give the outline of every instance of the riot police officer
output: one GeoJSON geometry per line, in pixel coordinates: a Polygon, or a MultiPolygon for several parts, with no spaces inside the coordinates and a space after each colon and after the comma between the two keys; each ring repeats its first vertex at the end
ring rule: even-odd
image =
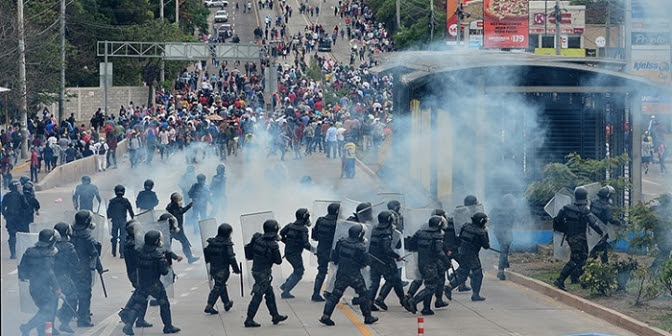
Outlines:
{"type": "Polygon", "coordinates": [[[562,290],[566,290],[564,282],[568,276],[572,276],[577,283],[588,256],[588,249],[586,233],[587,229],[586,223],[600,235],[603,236],[603,232],[592,216],[589,216],[590,212],[587,205],[587,193],[586,189],[582,187],[577,187],[574,192],[575,200],[573,204],[565,205],[554,219],[554,230],[563,232],[570,248],[570,259],[563,268],[559,277],[555,280],[553,284],[562,290]]]}
{"type": "Polygon", "coordinates": [[[322,316],[319,321],[325,325],[332,326],[336,323],[330,318],[336,306],[347,287],[353,288],[362,299],[359,304],[366,324],[372,324],[379,320],[377,317],[372,316],[370,301],[363,298],[367,298],[367,291],[364,279],[360,270],[370,264],[370,258],[367,252],[367,248],[364,242],[364,230],[362,225],[354,225],[348,229],[348,238],[342,238],[337,242],[331,257],[331,261],[338,265],[333,292],[327,298],[322,316]]]}
{"type": "Polygon", "coordinates": [[[190,203],[191,201],[189,197],[188,193],[191,187],[196,179],[195,168],[193,165],[188,165],[185,173],[181,177],[179,182],[179,186],[185,198],[185,203],[190,203]]]}
{"type": "Polygon", "coordinates": [[[281,296],[284,299],[290,299],[295,297],[291,294],[291,290],[296,286],[303,276],[305,269],[303,265],[302,252],[305,249],[310,251],[312,247],[309,242],[308,237],[308,231],[307,227],[311,225],[309,211],[305,208],[300,208],[295,213],[296,221],[283,227],[280,233],[281,240],[285,245],[285,257],[293,268],[293,272],[280,287],[282,291],[281,296]]]}
{"type": "Polygon", "coordinates": [[[199,174],[197,177],[197,183],[193,184],[188,193],[189,197],[193,203],[193,210],[192,215],[194,227],[194,233],[198,233],[198,219],[202,220],[207,218],[207,207],[210,202],[210,191],[207,185],[205,184],[206,180],[206,176],[203,174],[199,174]]]}
{"type": "Polygon", "coordinates": [[[459,257],[460,267],[457,269],[455,278],[451,280],[449,287],[454,288],[460,284],[465,282],[468,276],[471,278],[472,292],[471,301],[484,301],[485,297],[479,296],[483,278],[483,272],[479,256],[480,248],[489,249],[490,247],[489,236],[485,226],[489,219],[485,213],[478,212],[472,216],[472,222],[464,225],[460,231],[459,237],[460,241],[459,252],[459,257]]]}
{"type": "Polygon", "coordinates": [[[144,235],[144,246],[138,251],[137,262],[138,289],[134,293],[124,309],[119,313],[125,325],[122,331],[128,335],[134,335],[133,330],[133,323],[138,319],[139,313],[147,304],[149,295],[157,299],[160,309],[160,316],[164,325],[163,334],[176,333],[181,330],[173,325],[169,301],[164,286],[160,280],[161,276],[165,275],[169,273],[169,264],[163,251],[159,250],[163,245],[161,232],[155,230],[151,230],[144,235]]]}
{"type": "Polygon", "coordinates": [[[225,213],[227,204],[226,188],[226,184],[227,178],[225,174],[225,167],[223,164],[219,164],[216,169],[216,174],[212,177],[209,189],[211,190],[213,200],[218,206],[213,208],[213,213],[225,213]]]}
{"type": "Polygon", "coordinates": [[[54,226],[54,230],[58,232],[60,238],[54,243],[57,250],[55,257],[54,272],[62,291],[64,303],[58,311],[57,316],[61,323],[59,329],[64,332],[71,333],[75,332],[68,324],[74,316],[72,309],[77,303],[77,294],[73,280],[74,271],[79,263],[79,259],[75,250],[74,245],[69,241],[72,234],[72,229],[70,225],[66,223],[60,222],[54,226]]]}
{"type": "Polygon", "coordinates": [[[118,185],[113,188],[116,196],[110,200],[107,209],[107,217],[112,221],[112,228],[111,232],[112,236],[111,240],[112,250],[112,255],[116,258],[117,246],[117,240],[119,243],[119,250],[120,258],[124,259],[124,253],[123,248],[126,236],[126,232],[124,228],[127,222],[128,214],[132,220],[135,215],[131,203],[127,198],[123,197],[125,193],[125,187],[121,185],[118,185]]]}
{"type": "Polygon", "coordinates": [[[91,323],[90,310],[91,298],[92,270],[97,270],[100,274],[104,271],[100,262],[100,253],[102,245],[91,236],[91,232],[95,227],[93,220],[93,214],[88,210],[80,210],[75,215],[75,222],[73,226],[73,233],[71,240],[77,254],[79,261],[75,269],[73,279],[77,291],[78,307],[77,313],[78,317],[77,327],[90,327],[94,325],[91,323]]]}
{"type": "Polygon", "coordinates": [[[266,301],[266,304],[272,317],[272,323],[277,324],[287,319],[287,315],[282,315],[278,313],[276,301],[271,283],[272,277],[272,269],[273,264],[280,265],[282,261],[277,240],[279,239],[278,234],[279,226],[276,220],[266,220],[263,224],[263,234],[259,233],[255,233],[250,242],[245,247],[245,253],[246,259],[253,261],[252,271],[252,275],[254,279],[253,291],[253,295],[247,310],[247,316],[243,326],[248,327],[259,327],[260,325],[254,319],[263,297],[266,301]]]}
{"type": "Polygon", "coordinates": [[[81,176],[81,184],[77,185],[72,197],[75,210],[86,210],[93,211],[93,202],[94,196],[100,205],[102,200],[99,193],[97,186],[91,183],[91,179],[88,175],[81,176]]]}
{"type": "Polygon", "coordinates": [[[210,264],[209,270],[211,278],[214,280],[214,285],[209,294],[204,312],[210,314],[218,314],[218,312],[213,306],[220,297],[225,310],[228,311],[233,307],[233,301],[230,300],[227,289],[227,283],[230,273],[231,268],[235,274],[240,274],[241,270],[233,252],[233,243],[231,239],[232,229],[231,225],[224,223],[219,226],[217,235],[207,240],[208,245],[204,249],[205,262],[210,264]]]}
{"type": "MultiPolygon", "coordinates": [[[[141,224],[134,220],[130,220],[126,225],[125,229],[127,238],[123,246],[125,256],[124,260],[127,274],[129,280],[134,289],[137,291],[139,290],[138,279],[138,252],[141,246],[137,246],[136,241],[142,242],[144,238],[144,233],[142,230],[141,224]]],[[[135,324],[137,328],[148,328],[154,326],[145,320],[147,305],[139,305],[138,316],[135,324]]]]}
{"type": "Polygon", "coordinates": [[[29,288],[31,297],[39,310],[26,324],[21,324],[20,329],[23,335],[28,336],[30,331],[35,328],[38,330],[38,335],[44,335],[44,326],[46,322],[53,322],[61,290],[53,270],[56,251],[54,245],[58,238],[56,231],[52,229],[45,229],[39,232],[39,240],[34,247],[30,247],[25,251],[18,267],[19,280],[24,281],[30,281],[29,288]]]}
{"type": "Polygon", "coordinates": [[[356,207],[356,211],[351,216],[347,218],[347,222],[348,221],[356,222],[369,225],[373,219],[372,214],[372,207],[371,203],[365,202],[360,204],[356,207]]]}
{"type": "Polygon", "coordinates": [[[24,222],[25,220],[24,226],[29,228],[29,224],[34,223],[34,217],[35,215],[39,216],[40,204],[35,195],[34,187],[32,182],[28,181],[23,184],[23,194],[25,198],[28,205],[28,209],[24,217],[24,222]]]}
{"type": "Polygon", "coordinates": [[[194,204],[190,203],[186,206],[182,206],[182,196],[178,193],[174,193],[170,195],[171,201],[165,210],[176,219],[177,225],[176,229],[171,230],[171,239],[175,239],[179,241],[182,246],[183,253],[187,257],[190,264],[195,262],[201,258],[193,256],[191,249],[191,245],[183,229],[184,215],[194,204]]]}
{"type": "Polygon", "coordinates": [[[335,231],[340,207],[340,203],[330,203],[327,208],[327,215],[318,218],[312,231],[311,236],[312,240],[318,241],[317,250],[317,256],[318,268],[317,266],[318,273],[315,280],[313,292],[311,300],[315,302],[324,302],[325,300],[320,294],[324,282],[328,271],[328,266],[330,255],[332,249],[335,231]]]}
{"type": "Polygon", "coordinates": [[[401,204],[400,202],[396,200],[392,200],[387,203],[387,210],[392,211],[396,218],[396,220],[394,224],[397,230],[403,233],[404,229],[404,219],[402,214],[401,213],[401,204]]]}
{"type": "Polygon", "coordinates": [[[154,186],[154,180],[148,179],[143,183],[144,190],[139,192],[136,198],[136,208],[145,210],[152,209],[158,205],[159,203],[156,193],[152,190],[154,186]]]}
{"type": "Polygon", "coordinates": [[[508,255],[513,239],[513,235],[512,231],[516,215],[515,206],[515,197],[510,194],[506,194],[495,208],[491,210],[494,234],[499,244],[500,252],[498,266],[497,278],[501,280],[506,280],[504,270],[509,267],[508,255]]]}
{"type": "Polygon", "coordinates": [[[9,192],[4,195],[2,199],[1,208],[2,215],[5,217],[5,225],[9,234],[9,239],[8,239],[10,254],[10,259],[16,259],[16,232],[29,232],[29,228],[25,225],[25,221],[24,217],[28,210],[29,206],[24,196],[18,191],[19,181],[14,180],[9,183],[9,192]]]}
{"type": "MultiPolygon", "coordinates": [[[[393,250],[393,235],[395,228],[393,224],[396,215],[391,211],[383,211],[378,214],[378,224],[372,231],[369,246],[369,253],[377,259],[372,263],[370,272],[371,284],[369,291],[369,298],[375,305],[384,310],[389,309],[383,300],[393,288],[403,307],[405,298],[400,276],[397,271],[396,262],[401,260],[401,256],[393,250]],[[385,279],[385,283],[389,286],[383,286],[380,295],[376,297],[380,283],[381,277],[385,279]]],[[[398,241],[394,248],[401,248],[401,241],[398,241]]]]}
{"type": "MultiPolygon", "coordinates": [[[[590,210],[600,221],[606,225],[610,224],[620,226],[621,222],[612,216],[612,208],[610,203],[610,199],[613,188],[610,186],[605,186],[599,190],[597,194],[598,198],[591,203],[590,210]]],[[[604,244],[596,245],[591,252],[590,257],[595,259],[601,252],[601,260],[604,264],[608,262],[608,253],[607,249],[608,245],[604,244]]]]}
{"type": "Polygon", "coordinates": [[[431,309],[431,300],[435,293],[439,282],[439,264],[447,265],[450,261],[445,253],[443,246],[443,235],[440,230],[445,224],[445,218],[438,216],[432,216],[429,220],[427,229],[417,231],[409,240],[408,250],[416,250],[418,253],[418,266],[424,282],[424,288],[414,296],[407,300],[405,308],[413,314],[417,313],[417,303],[423,302],[423,310],[420,312],[424,315],[433,315],[434,313],[431,309]]]}

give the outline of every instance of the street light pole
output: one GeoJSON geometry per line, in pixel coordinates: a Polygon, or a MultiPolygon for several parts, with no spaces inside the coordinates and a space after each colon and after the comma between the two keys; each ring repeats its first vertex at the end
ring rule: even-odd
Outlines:
{"type": "Polygon", "coordinates": [[[60,20],[61,50],[61,74],[60,93],[58,107],[58,117],[59,123],[63,120],[64,114],[65,92],[65,68],[66,64],[65,33],[65,17],[66,7],[65,0],[61,0],[61,16],[60,20]]]}
{"type": "Polygon", "coordinates": [[[560,0],[556,0],[555,11],[554,16],[555,14],[555,22],[556,20],[555,27],[555,47],[556,55],[561,55],[561,44],[560,25],[561,21],[560,0]]]}
{"type": "Polygon", "coordinates": [[[458,46],[461,44],[461,31],[462,11],[463,10],[461,0],[457,0],[457,25],[456,42],[458,46]]]}

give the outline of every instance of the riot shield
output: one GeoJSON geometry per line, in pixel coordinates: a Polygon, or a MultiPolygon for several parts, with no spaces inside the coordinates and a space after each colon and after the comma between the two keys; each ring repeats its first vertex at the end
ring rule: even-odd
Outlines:
{"type": "MultiPolygon", "coordinates": [[[[404,237],[411,237],[418,231],[428,227],[428,221],[434,209],[424,208],[418,208],[416,209],[407,209],[405,219],[405,228],[404,237]]],[[[420,280],[421,277],[418,266],[418,257],[417,252],[405,251],[406,254],[410,253],[410,255],[405,258],[405,273],[407,279],[416,280],[420,280]]]]}
{"type": "Polygon", "coordinates": [[[104,255],[110,251],[111,245],[102,243],[102,242],[109,241],[110,237],[110,229],[106,218],[102,215],[94,212],[92,220],[96,227],[92,230],[91,235],[96,241],[101,242],[102,248],[101,255],[104,255]]]}
{"type": "MultiPolygon", "coordinates": [[[[24,313],[34,313],[38,311],[38,309],[34,303],[29,291],[29,282],[25,280],[25,282],[18,280],[18,287],[20,303],[20,311],[24,313]]],[[[34,246],[38,241],[38,233],[32,233],[16,232],[16,254],[19,264],[23,255],[28,248],[34,246]]]]}
{"type": "MultiPolygon", "coordinates": [[[[563,233],[555,231],[553,231],[553,255],[555,259],[560,260],[565,260],[569,258],[570,251],[567,242],[564,241],[565,237],[563,233]]],[[[565,193],[557,193],[545,207],[545,211],[554,218],[556,217],[559,212],[564,206],[572,203],[572,197],[571,197],[565,193]]]]}
{"type": "Polygon", "coordinates": [[[406,206],[405,198],[403,194],[399,193],[378,193],[377,196],[377,202],[383,202],[386,206],[389,201],[396,200],[400,202],[402,208],[405,208],[406,206]]]}
{"type": "Polygon", "coordinates": [[[354,200],[346,198],[345,198],[341,204],[341,210],[339,214],[339,219],[345,219],[347,218],[356,211],[356,208],[361,202],[354,200]]]}
{"type": "Polygon", "coordinates": [[[156,219],[153,209],[149,209],[135,215],[134,219],[142,223],[151,223],[155,221],[156,219]]]}
{"type": "MultiPolygon", "coordinates": [[[[207,239],[217,236],[218,226],[215,218],[210,218],[208,219],[200,220],[199,225],[201,241],[203,249],[207,246],[207,239]]],[[[209,281],[209,285],[211,289],[214,285],[214,282],[210,275],[209,264],[204,263],[206,269],[206,273],[209,281]]],[[[235,254],[240,255],[236,251],[235,254]]]]}
{"type": "MultiPolygon", "coordinates": [[[[336,228],[334,235],[334,240],[332,246],[332,251],[335,247],[337,242],[342,238],[347,238],[350,227],[357,225],[362,225],[360,223],[343,220],[339,220],[337,223],[336,228]]],[[[335,275],[339,267],[332,262],[329,262],[328,278],[326,282],[326,291],[330,293],[333,289],[335,284],[335,275]]],[[[370,285],[370,271],[369,267],[365,267],[367,268],[362,269],[362,274],[364,278],[367,289],[370,285]]],[[[366,227],[368,225],[363,225],[365,231],[365,237],[367,244],[367,250],[368,248],[368,238],[366,238],[367,230],[369,238],[371,234],[371,229],[366,227]]]]}
{"type": "MultiPolygon", "coordinates": [[[[167,221],[162,221],[160,222],[156,221],[148,222],[140,221],[140,223],[143,233],[136,235],[136,248],[140,247],[144,245],[144,234],[151,230],[156,230],[162,233],[162,237],[163,247],[161,248],[162,252],[172,251],[171,248],[171,241],[169,225],[167,221]]],[[[174,270],[170,266],[168,274],[162,275],[160,279],[169,297],[174,297],[174,270]]],[[[151,217],[147,215],[143,218],[146,220],[151,217]]],[[[171,260],[168,262],[175,262],[171,260]]]]}
{"type": "Polygon", "coordinates": [[[471,218],[475,213],[480,212],[485,212],[482,204],[475,204],[477,205],[465,206],[460,206],[456,207],[455,212],[454,210],[453,216],[455,231],[456,235],[459,235],[462,226],[468,223],[471,223],[471,218]]]}
{"type": "MultiPolygon", "coordinates": [[[[341,201],[315,200],[313,203],[313,209],[312,207],[311,217],[313,217],[313,226],[319,217],[325,216],[328,212],[327,207],[332,203],[337,203],[341,204],[341,201]]],[[[309,258],[308,262],[311,267],[317,267],[317,258],[315,254],[311,252],[307,254],[309,258]]],[[[338,214],[339,219],[343,212],[341,208],[338,214]]],[[[304,255],[304,264],[306,261],[304,255]]],[[[309,231],[309,238],[311,234],[309,231]]],[[[313,228],[309,228],[310,231],[313,228]]]]}
{"type": "MultiPolygon", "coordinates": [[[[254,234],[258,232],[263,234],[263,224],[266,220],[275,219],[272,211],[265,211],[256,213],[244,214],[240,216],[241,230],[242,240],[243,246],[251,241],[254,234]]],[[[285,280],[282,269],[283,265],[279,267],[272,267],[273,282],[271,283],[275,286],[280,286],[285,280]]],[[[245,274],[245,278],[249,279],[246,284],[249,290],[251,289],[254,283],[251,271],[253,262],[251,260],[247,260],[243,265],[245,274]]],[[[282,246],[281,248],[281,254],[282,252],[282,246]]],[[[288,263],[283,263],[288,265],[288,263]]]]}

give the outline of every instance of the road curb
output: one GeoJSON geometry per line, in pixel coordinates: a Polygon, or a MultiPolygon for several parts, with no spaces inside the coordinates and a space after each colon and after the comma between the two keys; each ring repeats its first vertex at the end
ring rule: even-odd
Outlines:
{"type": "Polygon", "coordinates": [[[25,168],[30,165],[30,161],[27,161],[15,167],[10,171],[13,173],[17,173],[24,169],[25,168]]]}
{"type": "Polygon", "coordinates": [[[624,314],[569,293],[558,289],[541,281],[507,270],[506,275],[508,280],[543,294],[563,303],[578,309],[598,318],[602,319],[614,325],[632,332],[641,336],[672,336],[671,334],[661,329],[650,326],[645,323],[632,318],[624,314]]]}

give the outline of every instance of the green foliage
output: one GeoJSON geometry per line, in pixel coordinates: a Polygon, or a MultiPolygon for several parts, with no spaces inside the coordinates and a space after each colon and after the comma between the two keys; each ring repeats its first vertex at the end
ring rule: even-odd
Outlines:
{"type": "Polygon", "coordinates": [[[343,97],[348,95],[350,91],[348,88],[342,88],[338,91],[334,90],[331,86],[325,86],[324,88],[325,92],[323,98],[324,96],[324,103],[325,105],[332,104],[330,105],[335,105],[339,103],[339,99],[343,97]]]}
{"type": "Polygon", "coordinates": [[[661,283],[658,278],[654,275],[648,267],[644,265],[639,265],[632,273],[634,277],[633,281],[630,282],[629,286],[631,291],[635,291],[636,297],[634,305],[638,306],[643,304],[644,302],[652,300],[656,298],[662,294],[661,283]]]}
{"type": "Polygon", "coordinates": [[[610,296],[614,291],[618,289],[617,274],[615,266],[609,264],[605,264],[596,259],[590,259],[584,267],[584,273],[581,275],[580,280],[593,295],[610,296]]]}
{"type": "Polygon", "coordinates": [[[672,294],[672,259],[669,259],[668,261],[664,263],[661,267],[659,278],[658,278],[660,282],[663,286],[666,292],[667,291],[671,296],[672,294]]]}
{"type": "MultiPolygon", "coordinates": [[[[550,163],[544,168],[542,180],[535,182],[529,186],[526,193],[529,200],[536,203],[545,204],[561,189],[565,187],[572,189],[577,186],[597,182],[610,185],[617,190],[622,190],[630,185],[629,181],[623,177],[614,178],[605,180],[605,171],[617,172],[631,161],[626,153],[619,156],[600,160],[590,159],[585,159],[576,153],[568,154],[566,163],[550,163]]],[[[616,176],[619,174],[610,174],[616,176]]]]}
{"type": "Polygon", "coordinates": [[[320,67],[317,61],[313,58],[312,57],[309,66],[306,71],[306,76],[310,78],[315,81],[319,81],[322,80],[322,72],[320,67]]]}
{"type": "Polygon", "coordinates": [[[659,224],[659,219],[656,215],[653,207],[652,209],[653,200],[645,203],[639,202],[630,209],[630,214],[629,219],[630,223],[629,230],[633,233],[632,238],[629,239],[630,246],[635,249],[642,249],[653,250],[655,243],[654,230],[659,224]]]}

